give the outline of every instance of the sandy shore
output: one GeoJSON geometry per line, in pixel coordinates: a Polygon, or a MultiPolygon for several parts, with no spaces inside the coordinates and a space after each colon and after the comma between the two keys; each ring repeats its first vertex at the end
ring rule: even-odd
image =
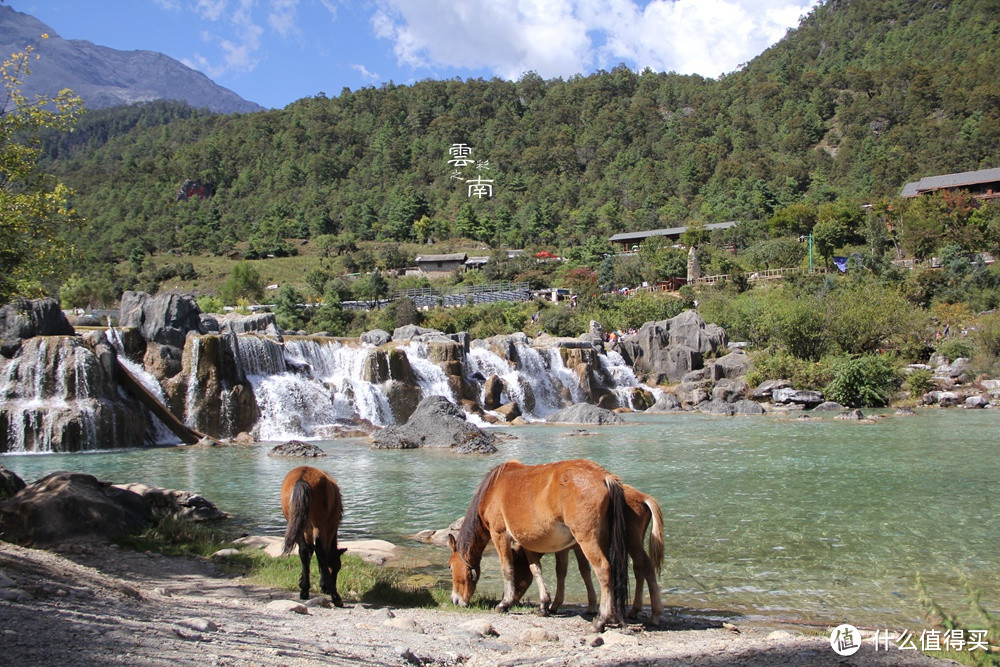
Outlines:
{"type": "Polygon", "coordinates": [[[105,545],[77,545],[58,553],[27,549],[0,542],[0,654],[9,665],[474,665],[479,666],[534,665],[941,665],[953,663],[890,647],[877,653],[870,638],[854,656],[841,657],[830,648],[829,629],[754,625],[736,627],[675,615],[656,628],[640,623],[596,634],[580,608],[571,607],[545,619],[528,607],[508,614],[406,608],[390,609],[349,602],[344,609],[299,605],[294,593],[260,588],[242,579],[222,576],[210,560],[137,553],[105,545]]]}

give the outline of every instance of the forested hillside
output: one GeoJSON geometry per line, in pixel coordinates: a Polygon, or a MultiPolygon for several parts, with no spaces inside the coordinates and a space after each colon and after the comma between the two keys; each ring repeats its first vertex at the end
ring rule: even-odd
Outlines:
{"type": "Polygon", "coordinates": [[[90,220],[89,232],[77,243],[89,264],[126,258],[136,251],[223,252],[249,240],[251,253],[276,254],[291,250],[282,239],[349,233],[358,239],[413,241],[465,236],[502,248],[546,243],[562,249],[604,239],[612,233],[698,222],[767,220],[790,205],[816,205],[836,200],[864,201],[897,195],[904,182],[927,175],[1000,166],[1000,25],[994,0],[832,0],[817,8],[779,43],[739,70],[718,80],[618,68],[590,76],[548,81],[530,73],[519,80],[423,81],[303,99],[282,110],[232,116],[206,115],[162,104],[92,112],[72,134],[51,138],[48,166],[77,192],[76,208],[90,220]],[[470,197],[464,179],[455,179],[449,148],[460,143],[469,146],[482,171],[466,166],[462,176],[492,179],[493,197],[470,197]],[[178,201],[178,188],[185,179],[198,179],[212,196],[178,201]]]}

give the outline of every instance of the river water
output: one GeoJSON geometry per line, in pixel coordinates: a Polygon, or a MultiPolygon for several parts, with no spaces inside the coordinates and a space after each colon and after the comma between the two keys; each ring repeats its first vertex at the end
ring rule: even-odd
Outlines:
{"type": "MultiPolygon", "coordinates": [[[[359,438],[318,443],[329,456],[305,461],[327,470],[338,480],[345,498],[344,538],[382,538],[404,545],[414,557],[431,561],[429,571],[446,577],[445,547],[421,545],[406,538],[422,529],[444,527],[464,513],[478,482],[491,467],[511,457],[530,464],[577,457],[592,458],[659,501],[664,511],[667,555],[661,580],[666,606],[712,615],[914,627],[921,621],[914,578],[920,572],[935,597],[955,612],[966,608],[959,577],[968,577],[992,610],[1000,607],[1000,500],[998,496],[1000,411],[928,410],[911,417],[890,416],[872,425],[831,419],[727,418],[691,414],[625,415],[628,425],[578,430],[572,427],[543,425],[501,429],[513,435],[496,456],[462,456],[434,450],[373,451],[359,438]]],[[[0,462],[29,482],[55,469],[87,472],[116,483],[133,481],[199,492],[235,518],[249,532],[279,535],[285,526],[279,504],[279,487],[284,474],[303,460],[268,458],[270,443],[246,447],[170,448],[62,455],[0,456],[0,462]]],[[[499,597],[496,558],[487,552],[481,591],[499,597]]],[[[570,599],[582,600],[582,587],[572,566],[570,599]]]]}

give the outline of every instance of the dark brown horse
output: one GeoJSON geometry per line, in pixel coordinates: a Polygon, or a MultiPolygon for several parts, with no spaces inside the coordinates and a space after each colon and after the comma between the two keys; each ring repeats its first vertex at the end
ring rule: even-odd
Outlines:
{"type": "MultiPolygon", "coordinates": [[[[662,511],[656,499],[624,483],[623,485],[627,507],[626,513],[628,528],[627,538],[629,554],[632,559],[636,586],[634,601],[628,614],[629,618],[638,616],[642,607],[644,584],[649,590],[651,609],[651,621],[657,624],[662,614],[663,608],[658,580],[661,571],[664,554],[662,511]],[[646,531],[652,522],[647,551],[643,547],[646,531]]],[[[527,554],[521,548],[515,551],[515,599],[519,599],[526,591],[532,580],[527,554]]],[[[557,587],[555,596],[549,606],[550,613],[555,613],[563,601],[564,582],[568,567],[569,549],[556,554],[557,587]]],[[[578,546],[574,544],[574,551],[581,576],[587,589],[588,609],[590,613],[596,613],[596,596],[592,581],[590,567],[578,546]]]]}
{"type": "Polygon", "coordinates": [[[496,610],[505,612],[515,601],[514,541],[523,547],[538,589],[542,614],[548,613],[550,597],[542,579],[539,562],[540,554],[561,552],[577,543],[596,573],[601,589],[600,611],[594,622],[595,629],[601,631],[610,620],[624,624],[628,593],[626,504],[620,479],[592,461],[579,459],[533,466],[510,461],[494,468],[482,481],[470,504],[457,539],[449,536],[452,553],[449,563],[453,581],[452,601],[464,607],[475,592],[483,551],[491,539],[498,552],[504,579],[504,595],[496,610]]]}
{"type": "Polygon", "coordinates": [[[337,536],[343,509],[341,493],[334,479],[321,470],[307,466],[300,466],[289,472],[283,481],[281,495],[282,510],[287,521],[282,555],[287,555],[297,543],[302,570],[299,581],[300,599],[308,599],[310,586],[310,561],[315,550],[320,576],[320,590],[330,595],[333,605],[342,607],[343,603],[337,591],[337,579],[341,566],[341,556],[346,550],[337,547],[337,536]]]}

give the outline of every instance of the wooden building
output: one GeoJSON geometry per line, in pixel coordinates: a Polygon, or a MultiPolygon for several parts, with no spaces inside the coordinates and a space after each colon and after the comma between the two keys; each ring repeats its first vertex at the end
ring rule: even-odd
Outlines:
{"type": "Polygon", "coordinates": [[[1000,197],[1000,167],[981,170],[941,175],[922,178],[918,181],[908,183],[904,186],[900,196],[904,198],[911,198],[930,193],[941,191],[953,191],[964,190],[969,192],[973,197],[983,200],[990,200],[1000,197]]]}

